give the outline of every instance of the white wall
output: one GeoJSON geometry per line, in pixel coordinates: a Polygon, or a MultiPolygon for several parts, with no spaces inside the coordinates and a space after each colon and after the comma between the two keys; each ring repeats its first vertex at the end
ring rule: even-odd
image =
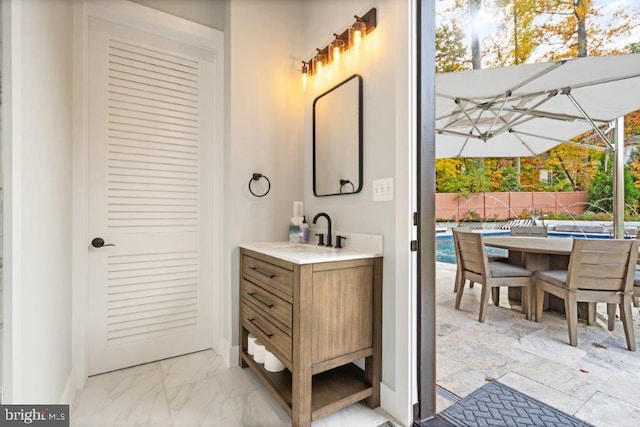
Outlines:
{"type": "MultiPolygon", "coordinates": [[[[239,242],[286,240],[288,231],[288,224],[292,214],[292,201],[303,199],[303,164],[302,160],[303,96],[299,71],[302,48],[302,3],[296,0],[233,0],[228,3],[225,35],[227,107],[227,134],[225,138],[225,211],[224,278],[223,293],[225,312],[223,316],[223,347],[238,346],[239,242]],[[263,173],[271,182],[271,192],[263,198],[252,197],[248,191],[248,184],[253,172],[263,173]]],[[[237,362],[238,353],[234,349],[232,355],[222,354],[232,362],[237,362]]]]}
{"type": "MultiPolygon", "coordinates": [[[[238,345],[238,243],[248,241],[286,240],[293,200],[304,200],[308,221],[321,210],[329,213],[335,222],[334,230],[380,234],[384,235],[383,334],[383,406],[406,425],[411,422],[410,369],[411,308],[409,303],[410,285],[410,166],[411,124],[408,107],[411,84],[409,76],[409,2],[388,0],[346,0],[340,1],[308,0],[228,0],[225,27],[228,116],[225,152],[225,254],[224,306],[228,308],[223,317],[223,348],[238,345]],[[364,81],[364,187],[361,195],[314,198],[312,187],[312,159],[311,105],[314,97],[354,73],[362,74],[364,81]],[[324,47],[331,39],[332,32],[342,31],[353,22],[353,15],[366,13],[372,6],[378,9],[379,27],[367,37],[358,61],[346,61],[344,66],[322,81],[311,79],[305,93],[301,91],[300,61],[309,59],[318,47],[324,47]],[[372,202],[371,182],[376,178],[395,178],[396,193],[394,202],[372,202]],[[271,193],[260,200],[248,195],[247,185],[253,171],[268,175],[272,183],[271,193]]],[[[232,361],[237,360],[236,348],[233,353],[222,355],[232,361]]]]}
{"type": "MultiPolygon", "coordinates": [[[[411,123],[408,109],[410,84],[409,63],[409,1],[379,0],[345,0],[338,2],[307,0],[305,4],[305,55],[310,59],[318,48],[324,48],[333,38],[332,33],[339,33],[353,23],[353,14],[364,15],[372,6],[377,8],[378,26],[363,41],[362,49],[357,58],[352,53],[326,76],[310,78],[305,100],[304,159],[304,181],[305,207],[309,216],[322,211],[331,215],[334,230],[363,233],[382,234],[384,239],[383,310],[383,383],[382,406],[404,424],[410,422],[409,370],[411,325],[410,282],[410,175],[411,123]],[[363,188],[361,193],[347,196],[314,197],[312,183],[312,105],[314,98],[355,73],[363,76],[363,145],[364,155],[363,188]],[[395,201],[372,202],[372,181],[381,178],[395,178],[395,201]]],[[[324,231],[325,221],[318,226],[324,231]]]]}
{"type": "Polygon", "coordinates": [[[5,65],[7,98],[13,110],[7,121],[9,135],[5,134],[5,173],[7,212],[4,225],[13,225],[5,233],[5,275],[10,303],[9,324],[6,328],[13,333],[7,338],[9,357],[5,366],[5,400],[12,403],[59,402],[71,370],[71,239],[72,97],[72,2],[59,0],[23,0],[3,3],[8,7],[10,28],[5,31],[5,41],[9,43],[5,65]]]}
{"type": "MultiPolygon", "coordinates": [[[[323,211],[330,213],[338,230],[384,234],[385,241],[383,335],[383,383],[396,392],[408,380],[401,369],[409,347],[396,305],[404,303],[399,299],[408,286],[405,232],[409,219],[407,187],[408,175],[406,105],[406,41],[401,29],[407,5],[389,0],[347,0],[339,2],[282,0],[235,0],[226,4],[226,45],[227,133],[225,137],[225,221],[223,301],[223,335],[228,345],[237,345],[238,289],[238,242],[286,239],[292,201],[305,199],[307,216],[323,211]],[[344,197],[314,198],[311,185],[311,102],[315,96],[356,71],[364,77],[365,151],[364,187],[362,194],[344,197]],[[363,13],[373,6],[378,8],[379,26],[366,40],[368,50],[358,62],[339,71],[322,84],[311,82],[305,95],[300,87],[299,63],[328,42],[332,33],[350,25],[354,13],[363,13]],[[396,178],[396,202],[371,202],[371,180],[386,177],[396,178]],[[247,185],[253,171],[263,173],[271,179],[272,189],[268,196],[258,199],[248,194],[247,185]]],[[[72,2],[57,0],[25,0],[12,3],[12,15],[20,24],[11,35],[15,63],[8,66],[20,74],[7,75],[8,93],[20,96],[20,104],[8,128],[11,133],[9,155],[5,162],[11,187],[18,192],[5,195],[11,205],[5,220],[15,225],[4,238],[15,250],[5,254],[6,278],[13,283],[11,314],[16,333],[11,337],[10,363],[15,368],[5,395],[12,402],[58,402],[71,368],[70,333],[71,252],[72,28],[72,2]]]]}

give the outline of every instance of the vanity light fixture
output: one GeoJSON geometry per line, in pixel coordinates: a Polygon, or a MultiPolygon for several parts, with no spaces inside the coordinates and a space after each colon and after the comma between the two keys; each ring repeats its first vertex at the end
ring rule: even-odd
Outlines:
{"type": "Polygon", "coordinates": [[[309,63],[311,64],[310,69],[310,74],[316,74],[320,77],[328,61],[328,58],[324,51],[328,51],[328,47],[324,49],[326,50],[316,49],[318,52],[314,59],[310,60],[309,63]]]}
{"type": "Polygon", "coordinates": [[[354,14],[356,21],[352,27],[352,39],[351,37],[352,44],[356,52],[358,52],[363,37],[367,31],[367,26],[366,21],[362,18],[354,14]]]}
{"type": "Polygon", "coordinates": [[[362,16],[354,15],[356,22],[340,33],[334,33],[334,40],[322,49],[316,49],[318,53],[313,58],[308,61],[304,62],[308,66],[306,74],[303,70],[303,80],[306,80],[306,76],[311,75],[316,75],[320,76],[328,64],[333,63],[337,63],[342,53],[353,47],[356,52],[357,52],[364,37],[376,28],[377,22],[377,13],[376,8],[372,8],[362,16]]]}
{"type": "Polygon", "coordinates": [[[346,45],[344,40],[343,40],[339,34],[334,33],[335,39],[332,43],[331,46],[332,57],[333,61],[337,64],[340,58],[340,56],[346,45]]]}

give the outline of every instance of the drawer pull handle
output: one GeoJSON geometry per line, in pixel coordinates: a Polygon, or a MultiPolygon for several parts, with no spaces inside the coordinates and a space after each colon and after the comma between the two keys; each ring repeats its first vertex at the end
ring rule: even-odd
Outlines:
{"type": "Polygon", "coordinates": [[[270,339],[273,335],[272,333],[268,333],[255,322],[255,319],[251,318],[249,319],[248,319],[256,328],[270,339]]]}
{"type": "Polygon", "coordinates": [[[269,272],[266,272],[256,267],[252,266],[250,269],[258,273],[271,279],[275,278],[276,276],[273,274],[269,272]]]}
{"type": "Polygon", "coordinates": [[[266,302],[257,296],[256,297],[256,292],[251,292],[247,294],[255,299],[258,302],[262,304],[270,309],[274,307],[274,304],[266,302]]]}

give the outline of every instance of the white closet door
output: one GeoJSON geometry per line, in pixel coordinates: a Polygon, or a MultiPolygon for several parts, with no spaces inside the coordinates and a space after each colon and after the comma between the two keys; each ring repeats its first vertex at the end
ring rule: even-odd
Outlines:
{"type": "Polygon", "coordinates": [[[212,146],[212,62],[210,52],[175,41],[90,17],[89,29],[89,239],[102,238],[107,245],[96,249],[87,241],[89,265],[88,314],[89,371],[90,375],[187,353],[212,347],[212,273],[207,262],[213,237],[208,220],[212,198],[210,176],[212,146]]]}

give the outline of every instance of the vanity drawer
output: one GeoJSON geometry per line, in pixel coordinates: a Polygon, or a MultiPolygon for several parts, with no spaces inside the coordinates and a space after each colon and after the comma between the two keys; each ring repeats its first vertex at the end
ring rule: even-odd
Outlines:
{"type": "Polygon", "coordinates": [[[241,308],[242,323],[245,328],[257,337],[260,341],[264,343],[267,349],[275,354],[279,358],[284,357],[289,364],[291,360],[291,355],[292,343],[291,338],[288,334],[277,327],[258,311],[250,307],[247,303],[243,302],[241,308]]]}
{"type": "Polygon", "coordinates": [[[247,255],[243,255],[242,273],[244,277],[261,286],[273,293],[281,296],[291,302],[293,293],[293,272],[283,268],[255,258],[247,255]]]}
{"type": "Polygon", "coordinates": [[[279,322],[288,329],[289,334],[291,333],[292,323],[292,305],[271,293],[249,281],[242,279],[241,283],[241,296],[265,313],[267,318],[271,317],[279,322]]]}

